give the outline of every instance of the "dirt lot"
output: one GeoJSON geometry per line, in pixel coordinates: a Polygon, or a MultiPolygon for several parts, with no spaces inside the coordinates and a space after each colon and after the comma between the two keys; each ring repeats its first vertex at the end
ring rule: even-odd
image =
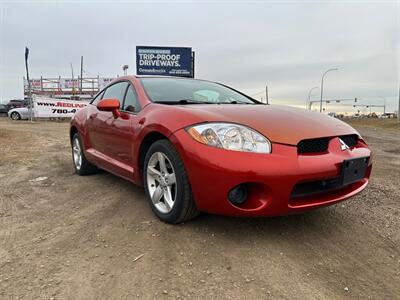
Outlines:
{"type": "Polygon", "coordinates": [[[275,218],[244,219],[202,215],[192,222],[176,226],[163,224],[154,217],[145,199],[143,190],[123,180],[104,172],[88,177],[78,177],[74,173],[70,155],[67,123],[41,122],[32,124],[24,121],[14,122],[0,117],[0,299],[7,299],[151,299],[155,298],[252,299],[268,298],[293,299],[343,299],[347,298],[372,299],[400,299],[400,191],[400,127],[391,120],[357,121],[352,123],[361,132],[374,151],[374,168],[371,183],[363,193],[349,201],[334,206],[300,215],[275,218]]]}

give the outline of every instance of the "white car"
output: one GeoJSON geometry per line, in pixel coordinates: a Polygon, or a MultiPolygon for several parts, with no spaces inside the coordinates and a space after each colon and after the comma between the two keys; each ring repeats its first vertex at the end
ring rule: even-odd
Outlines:
{"type": "Polygon", "coordinates": [[[8,111],[8,116],[13,120],[20,120],[24,119],[25,120],[29,119],[30,114],[30,110],[29,107],[21,107],[17,108],[14,108],[8,111]]]}

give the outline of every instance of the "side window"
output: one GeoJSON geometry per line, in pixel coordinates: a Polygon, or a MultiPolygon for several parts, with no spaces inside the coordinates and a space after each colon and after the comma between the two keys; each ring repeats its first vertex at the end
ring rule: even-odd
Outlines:
{"type": "Polygon", "coordinates": [[[110,98],[114,99],[118,99],[120,103],[120,105],[122,105],[124,98],[124,97],[128,83],[126,82],[119,82],[108,87],[105,92],[103,98],[104,99],[110,98]]]}
{"type": "Polygon", "coordinates": [[[131,112],[139,112],[141,108],[140,107],[135,90],[134,89],[130,84],[126,94],[124,103],[123,108],[123,110],[131,112]]]}
{"type": "Polygon", "coordinates": [[[104,95],[104,91],[101,92],[101,93],[96,96],[98,97],[95,97],[91,103],[91,104],[96,105],[97,105],[100,100],[101,100],[103,95],[104,95]]]}

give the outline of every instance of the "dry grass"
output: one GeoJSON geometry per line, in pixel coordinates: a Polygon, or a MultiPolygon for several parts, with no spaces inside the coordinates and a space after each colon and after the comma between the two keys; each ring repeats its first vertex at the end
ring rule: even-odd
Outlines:
{"type": "Polygon", "coordinates": [[[397,119],[384,119],[368,118],[364,118],[356,119],[350,118],[348,119],[344,119],[344,121],[352,126],[356,127],[365,127],[377,129],[382,129],[389,132],[393,133],[397,133],[396,132],[400,134],[400,121],[399,123],[397,119]]]}

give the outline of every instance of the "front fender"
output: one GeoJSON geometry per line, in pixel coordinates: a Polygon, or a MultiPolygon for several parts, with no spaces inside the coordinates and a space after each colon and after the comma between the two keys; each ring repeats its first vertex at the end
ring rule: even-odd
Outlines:
{"type": "Polygon", "coordinates": [[[87,147],[89,142],[87,138],[87,128],[86,123],[87,121],[88,107],[79,110],[75,113],[71,119],[70,124],[70,140],[72,140],[73,127],[74,129],[75,127],[77,131],[80,135],[83,143],[84,149],[85,149],[89,148],[87,147]]]}

